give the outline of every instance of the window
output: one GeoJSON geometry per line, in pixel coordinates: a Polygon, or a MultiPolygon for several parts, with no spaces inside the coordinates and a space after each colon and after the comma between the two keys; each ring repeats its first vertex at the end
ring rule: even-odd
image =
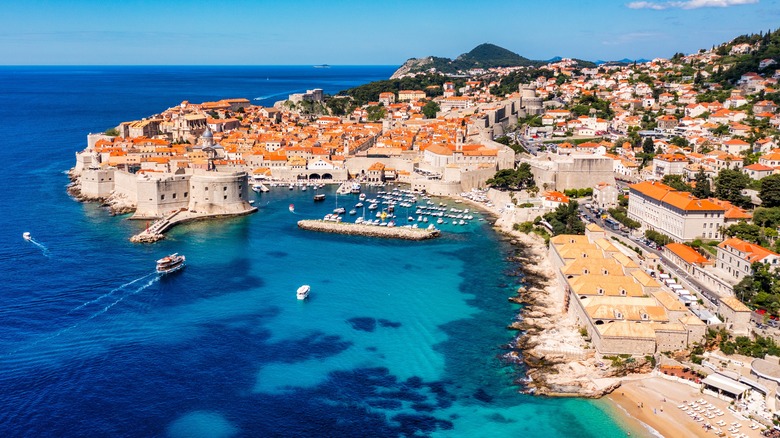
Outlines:
{"type": "Polygon", "coordinates": [[[226,200],[227,199],[227,195],[224,195],[223,199],[226,200]]]}
{"type": "Polygon", "coordinates": [[[208,191],[208,186],[206,186],[205,189],[205,191],[208,191]]]}
{"type": "Polygon", "coordinates": [[[224,186],[223,189],[223,191],[226,191],[227,190],[227,186],[224,186]]]}
{"type": "Polygon", "coordinates": [[[173,199],[176,199],[177,198],[177,194],[175,193],[173,193],[172,196],[173,199]]]}
{"type": "Polygon", "coordinates": [[[165,195],[163,194],[162,194],[160,199],[163,200],[165,199],[165,195]]]}
{"type": "Polygon", "coordinates": [[[186,198],[187,196],[188,198],[188,192],[184,192],[183,196],[186,198]]]}

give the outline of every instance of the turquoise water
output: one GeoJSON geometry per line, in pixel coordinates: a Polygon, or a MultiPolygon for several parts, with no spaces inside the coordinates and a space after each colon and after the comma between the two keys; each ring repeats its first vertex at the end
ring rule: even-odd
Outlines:
{"type": "MultiPolygon", "coordinates": [[[[40,100],[65,109],[50,117],[60,117],[37,131],[20,127],[7,150],[18,159],[9,170],[14,177],[2,193],[5,208],[0,229],[0,317],[0,429],[4,436],[463,436],[616,437],[626,435],[600,404],[584,400],[542,399],[519,394],[513,382],[523,371],[498,359],[514,333],[505,329],[519,309],[506,300],[519,285],[506,258],[513,249],[499,240],[486,221],[446,229],[442,238],[418,243],[306,232],[296,227],[298,219],[321,217],[335,207],[334,187],[325,189],[329,199],[315,205],[312,192],[282,189],[255,196],[258,213],[240,218],[187,224],[173,229],[165,240],[152,245],[135,245],[126,240],[146,224],[111,216],[95,204],[79,204],[65,196],[63,170],[72,165],[73,151],[80,148],[92,109],[90,99],[75,100],[72,83],[65,98],[48,95],[52,77],[15,81],[25,102],[40,100]],[[173,251],[187,255],[187,268],[162,278],[153,273],[154,260],[173,251]],[[310,284],[313,292],[305,302],[296,301],[295,290],[302,284],[310,284]],[[23,241],[21,232],[30,231],[38,244],[23,241]]],[[[188,88],[207,88],[215,79],[184,81],[188,88]]],[[[356,195],[339,197],[339,205],[348,207],[358,201],[356,195]]],[[[35,109],[17,105],[22,120],[35,109]]],[[[136,72],[118,70],[129,83],[136,72]]],[[[266,76],[261,70],[246,77],[266,76]]],[[[187,76],[186,67],[175,72],[187,76]]]]}

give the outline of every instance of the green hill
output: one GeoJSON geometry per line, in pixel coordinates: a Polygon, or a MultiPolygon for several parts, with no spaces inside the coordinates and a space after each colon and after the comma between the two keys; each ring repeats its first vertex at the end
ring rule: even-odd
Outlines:
{"type": "Polygon", "coordinates": [[[453,64],[460,69],[467,70],[473,68],[488,68],[499,67],[520,66],[537,65],[537,63],[508,50],[490,43],[484,43],[479,45],[467,53],[461,55],[454,60],[453,64]]]}

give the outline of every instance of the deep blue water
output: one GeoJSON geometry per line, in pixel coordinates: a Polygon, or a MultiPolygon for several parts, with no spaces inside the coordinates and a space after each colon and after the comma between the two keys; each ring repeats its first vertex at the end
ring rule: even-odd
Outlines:
{"type": "MultiPolygon", "coordinates": [[[[0,118],[3,131],[3,182],[0,197],[0,430],[1,436],[392,436],[407,435],[474,436],[614,437],[626,435],[610,418],[603,404],[580,400],[541,399],[518,394],[512,382],[521,370],[502,363],[497,357],[514,334],[504,329],[518,309],[505,300],[518,285],[505,258],[511,251],[483,221],[451,229],[439,240],[414,243],[316,234],[296,229],[300,218],[320,216],[335,206],[333,195],[322,205],[311,202],[312,193],[277,189],[255,197],[261,212],[244,218],[190,224],[173,229],[166,240],[153,245],[132,245],[127,239],[144,224],[112,216],[95,204],[80,204],[67,197],[65,170],[73,166],[74,152],[84,148],[87,134],[155,113],[186,100],[197,102],[228,97],[265,98],[254,102],[269,105],[289,93],[317,87],[331,93],[362,83],[389,77],[395,67],[333,67],[329,69],[302,67],[0,67],[0,118]],[[159,278],[153,273],[155,259],[172,251],[186,254],[188,266],[176,275],[159,278]],[[312,284],[311,300],[298,303],[294,291],[302,283],[312,284]],[[20,238],[23,231],[31,231],[36,245],[20,238]]],[[[357,200],[341,197],[344,206],[357,200]]]]}

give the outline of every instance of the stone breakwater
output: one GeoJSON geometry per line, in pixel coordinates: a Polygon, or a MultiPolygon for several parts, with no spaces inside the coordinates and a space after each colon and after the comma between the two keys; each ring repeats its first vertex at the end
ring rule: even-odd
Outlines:
{"type": "Polygon", "coordinates": [[[417,228],[393,227],[384,227],[341,222],[333,222],[321,220],[302,220],[298,222],[298,227],[305,230],[333,233],[385,238],[394,238],[408,240],[425,240],[439,237],[442,233],[438,230],[430,230],[417,228]]]}

